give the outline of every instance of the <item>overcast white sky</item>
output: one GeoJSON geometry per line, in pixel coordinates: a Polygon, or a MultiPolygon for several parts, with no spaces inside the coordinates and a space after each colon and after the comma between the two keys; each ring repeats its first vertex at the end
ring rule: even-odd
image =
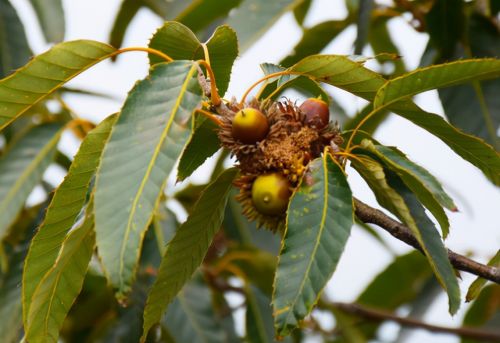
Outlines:
{"type": "MultiPolygon", "coordinates": [[[[440,141],[402,118],[393,116],[377,131],[376,138],[387,145],[396,145],[413,159],[436,175],[455,199],[461,212],[450,214],[451,232],[446,242],[447,246],[463,255],[474,251],[475,258],[484,262],[495,253],[500,245],[500,226],[497,213],[500,209],[500,192],[476,169],[456,155],[440,141]]],[[[65,99],[83,117],[98,121],[111,113],[119,111],[124,98],[135,82],[145,76],[148,68],[146,56],[141,53],[131,53],[120,56],[118,63],[104,62],[72,81],[70,86],[94,90],[116,96],[120,101],[111,101],[79,96],[69,96],[65,99]]],[[[355,229],[348,244],[337,271],[326,290],[332,299],[340,301],[352,301],[370,280],[390,262],[391,255],[362,231],[355,229]]],[[[277,62],[289,52],[300,38],[301,32],[291,14],[285,14],[272,29],[249,50],[239,57],[233,69],[232,82],[226,97],[233,95],[239,97],[250,84],[262,76],[259,64],[265,62],[277,62]]],[[[67,40],[83,38],[106,41],[116,12],[121,0],[65,0],[64,4],[67,23],[67,40]]],[[[407,66],[412,69],[417,67],[427,40],[426,35],[414,32],[401,18],[390,23],[392,37],[399,47],[407,66]]],[[[142,10],[129,27],[124,46],[146,46],[151,35],[163,22],[148,10],[142,10]]],[[[306,19],[306,25],[310,26],[325,20],[343,18],[346,13],[342,0],[314,0],[312,9],[306,19]]],[[[40,53],[47,49],[27,0],[12,0],[28,29],[29,40],[34,51],[40,53]]],[[[452,320],[447,312],[447,299],[441,296],[425,319],[435,324],[450,325],[459,325],[466,306],[452,320]]],[[[350,54],[357,30],[352,26],[323,52],[331,54],[350,54]]],[[[348,170],[355,195],[376,206],[373,195],[356,174],[348,170]]],[[[436,94],[433,90],[417,97],[417,103],[428,111],[443,114],[436,94]]],[[[334,99],[353,113],[362,105],[362,101],[341,91],[333,91],[334,99]]],[[[431,336],[423,331],[417,331],[408,342],[457,342],[456,338],[447,335],[431,336]]],[[[405,245],[383,234],[396,252],[401,253],[409,250],[405,245]]],[[[461,286],[463,295],[473,278],[464,273],[461,286]]],[[[76,146],[67,138],[62,149],[74,153],[76,146]]],[[[386,333],[389,341],[395,327],[387,324],[386,333]]],[[[195,180],[202,181],[205,174],[203,170],[196,173],[195,180]]]]}

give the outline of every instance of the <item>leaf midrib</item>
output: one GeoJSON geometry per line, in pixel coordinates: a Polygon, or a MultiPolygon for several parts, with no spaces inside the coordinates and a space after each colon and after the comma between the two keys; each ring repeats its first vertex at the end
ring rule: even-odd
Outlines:
{"type": "Polygon", "coordinates": [[[316,238],[316,242],[308,264],[299,288],[295,297],[292,303],[292,308],[289,310],[284,322],[286,326],[290,317],[294,312],[296,303],[300,296],[305,285],[306,279],[306,275],[308,276],[310,274],[310,270],[313,263],[313,259],[316,255],[317,250],[320,244],[320,238],[322,235],[326,222],[326,216],[328,205],[327,207],[328,188],[327,175],[328,171],[326,161],[326,153],[322,159],[323,174],[324,178],[323,203],[322,216],[320,221],[319,232],[316,238]]]}
{"type": "MultiPolygon", "coordinates": [[[[141,197],[147,182],[149,178],[158,156],[162,148],[164,142],[167,137],[181,103],[184,95],[187,91],[188,84],[191,80],[193,72],[196,69],[194,63],[186,76],[186,78],[182,86],[173,108],[170,112],[170,118],[161,135],[159,140],[142,181],[132,203],[132,207],[130,212],[120,250],[120,259],[119,272],[120,284],[122,287],[126,280],[123,280],[124,260],[124,256],[126,248],[126,243],[130,234],[132,226],[132,222],[135,215],[140,197],[141,197]]],[[[146,226],[150,224],[147,222],[146,226]]]]}

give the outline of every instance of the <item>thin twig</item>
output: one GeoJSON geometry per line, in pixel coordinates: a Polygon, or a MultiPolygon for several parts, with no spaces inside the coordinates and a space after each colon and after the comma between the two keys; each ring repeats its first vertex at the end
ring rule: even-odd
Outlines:
{"type": "MultiPolygon", "coordinates": [[[[423,250],[419,243],[408,227],[401,223],[389,217],[381,211],[369,206],[357,199],[355,199],[356,214],[359,219],[365,223],[371,223],[379,226],[388,232],[393,236],[418,250],[423,253],[423,250]]],[[[456,253],[448,249],[448,257],[452,265],[457,269],[479,276],[496,283],[500,285],[500,268],[479,263],[464,256],[456,253]]]]}
{"type": "Polygon", "coordinates": [[[464,327],[455,328],[439,326],[430,324],[408,317],[400,317],[389,312],[367,308],[367,307],[352,303],[347,303],[336,302],[329,304],[332,306],[344,312],[373,321],[392,321],[404,326],[424,329],[432,332],[447,333],[478,340],[493,341],[500,341],[500,332],[464,327]]]}

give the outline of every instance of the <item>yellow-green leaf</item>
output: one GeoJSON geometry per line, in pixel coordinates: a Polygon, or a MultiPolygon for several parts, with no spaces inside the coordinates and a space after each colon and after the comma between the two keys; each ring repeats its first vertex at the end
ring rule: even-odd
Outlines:
{"type": "Polygon", "coordinates": [[[40,281],[33,294],[25,328],[25,333],[27,341],[35,343],[58,342],[59,332],[65,318],[81,289],[95,245],[95,235],[93,229],[93,206],[89,203],[84,220],[70,231],[62,244],[57,258],[51,268],[40,281]]]}
{"type": "Polygon", "coordinates": [[[85,70],[113,54],[116,50],[108,45],[94,41],[86,40],[79,40],[61,43],[53,47],[48,51],[35,57],[27,64],[8,77],[0,80],[0,130],[2,129],[45,97],[85,70]]]}
{"type": "Polygon", "coordinates": [[[500,76],[500,59],[484,59],[462,60],[418,69],[409,73],[397,77],[388,81],[378,90],[374,100],[374,108],[386,106],[403,99],[429,90],[450,86],[473,81],[496,78],[500,76]]]}
{"type": "Polygon", "coordinates": [[[47,211],[44,219],[31,243],[24,267],[23,280],[23,319],[26,326],[27,317],[32,299],[33,293],[43,277],[54,264],[67,233],[73,225],[85,202],[91,180],[94,175],[100,160],[104,145],[109,136],[112,126],[116,120],[117,115],[112,115],[106,119],[87,135],[83,141],[63,181],[56,190],[47,211]]]}

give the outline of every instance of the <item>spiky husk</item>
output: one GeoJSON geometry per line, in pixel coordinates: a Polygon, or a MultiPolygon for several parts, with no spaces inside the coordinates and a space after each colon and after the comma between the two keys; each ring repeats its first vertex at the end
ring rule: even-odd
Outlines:
{"type": "Polygon", "coordinates": [[[232,135],[232,122],[235,113],[242,108],[234,101],[227,106],[235,112],[221,117],[222,124],[218,133],[222,145],[230,151],[232,155],[236,156],[241,175],[234,183],[241,190],[236,199],[242,204],[244,214],[251,220],[255,220],[259,226],[264,226],[273,231],[284,229],[285,219],[285,214],[278,216],[265,215],[257,211],[253,204],[251,191],[254,180],[260,175],[276,172],[282,174],[288,178],[292,192],[297,187],[309,161],[320,156],[326,146],[338,146],[342,144],[342,138],[339,133],[338,125],[331,123],[320,130],[314,126],[310,126],[305,123],[305,117],[294,102],[287,99],[282,102],[265,101],[261,102],[255,99],[244,106],[258,109],[267,117],[270,127],[268,135],[262,140],[254,144],[245,144],[235,139],[232,135]]]}

